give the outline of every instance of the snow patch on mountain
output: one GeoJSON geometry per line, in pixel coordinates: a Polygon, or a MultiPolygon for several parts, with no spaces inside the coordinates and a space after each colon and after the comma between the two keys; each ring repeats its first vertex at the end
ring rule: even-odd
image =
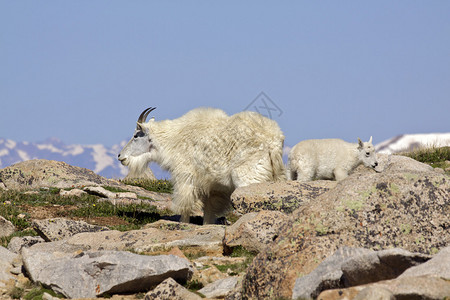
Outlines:
{"type": "Polygon", "coordinates": [[[110,166],[114,166],[114,161],[112,157],[106,152],[108,152],[106,148],[102,145],[101,144],[97,144],[97,145],[88,146],[93,149],[92,155],[94,159],[95,163],[95,168],[92,170],[96,173],[99,173],[106,168],[110,166]]]}
{"type": "Polygon", "coordinates": [[[427,134],[409,134],[399,135],[375,145],[375,148],[378,153],[390,154],[405,151],[409,151],[420,148],[431,147],[439,147],[450,146],[450,133],[431,133],[427,134]]]}
{"type": "Polygon", "coordinates": [[[37,144],[36,147],[40,150],[49,150],[50,152],[57,153],[62,153],[63,151],[50,144],[37,144]]]}
{"type": "Polygon", "coordinates": [[[8,139],[9,140],[6,140],[5,146],[10,149],[12,149],[16,147],[17,143],[13,141],[8,139]]]}
{"type": "Polygon", "coordinates": [[[9,153],[8,149],[1,149],[0,152],[0,157],[3,156],[5,156],[9,154],[9,153]]]}
{"type": "Polygon", "coordinates": [[[22,161],[30,160],[31,159],[29,155],[24,151],[21,150],[17,150],[17,152],[22,161]]]}

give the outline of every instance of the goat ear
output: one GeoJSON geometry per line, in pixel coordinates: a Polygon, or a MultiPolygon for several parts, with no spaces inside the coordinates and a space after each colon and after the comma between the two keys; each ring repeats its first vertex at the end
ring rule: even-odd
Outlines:
{"type": "Polygon", "coordinates": [[[363,148],[364,144],[358,136],[358,147],[359,149],[363,148]]]}
{"type": "Polygon", "coordinates": [[[368,143],[372,143],[372,136],[370,136],[370,138],[368,142],[368,143]]]}

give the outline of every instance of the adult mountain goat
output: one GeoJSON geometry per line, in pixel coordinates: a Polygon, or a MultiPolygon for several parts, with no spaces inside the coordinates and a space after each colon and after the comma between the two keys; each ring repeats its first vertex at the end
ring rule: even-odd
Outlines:
{"type": "Polygon", "coordinates": [[[173,203],[173,210],[181,215],[181,222],[189,222],[190,215],[197,209],[204,209],[204,223],[214,223],[216,217],[223,215],[231,206],[230,197],[235,188],[254,183],[273,181],[285,179],[285,170],[282,159],[284,136],[276,122],[265,117],[255,112],[246,111],[230,116],[218,109],[204,108],[194,109],[178,119],[158,121],[152,119],[146,123],[147,116],[155,108],[148,108],[142,112],[138,119],[137,126],[133,137],[119,154],[118,159],[124,164],[134,157],[144,154],[147,159],[141,162],[145,165],[152,160],[171,173],[174,186],[173,203]]]}
{"type": "Polygon", "coordinates": [[[307,181],[315,179],[334,179],[339,181],[347,177],[349,173],[361,164],[374,169],[378,172],[378,164],[374,148],[372,144],[372,136],[368,142],[362,142],[358,137],[358,143],[349,143],[339,139],[330,139],[308,140],[297,143],[291,150],[288,156],[288,160],[287,175],[290,180],[307,181]]]}

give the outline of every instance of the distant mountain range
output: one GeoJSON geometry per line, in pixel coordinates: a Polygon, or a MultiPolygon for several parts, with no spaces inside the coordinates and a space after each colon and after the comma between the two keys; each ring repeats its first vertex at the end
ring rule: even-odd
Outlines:
{"type": "Polygon", "coordinates": [[[450,133],[431,133],[427,134],[409,134],[399,135],[375,145],[375,150],[379,153],[391,154],[415,149],[425,147],[437,147],[450,146],[450,133]]]}
{"type": "MultiPolygon", "coordinates": [[[[34,142],[16,141],[0,138],[0,169],[22,161],[33,159],[43,159],[63,161],[71,165],[87,168],[104,177],[109,178],[123,178],[127,173],[127,168],[123,167],[117,159],[117,155],[126,143],[125,140],[118,144],[111,147],[106,147],[102,144],[88,145],[81,145],[77,144],[67,145],[57,138],[51,138],[41,142],[34,142]]],[[[389,154],[422,146],[450,146],[450,133],[434,133],[432,134],[410,134],[400,135],[375,145],[377,152],[389,154]]],[[[157,178],[169,178],[170,174],[162,169],[156,164],[151,164],[151,169],[157,178]]],[[[286,147],[284,152],[285,160],[290,147],[286,147]]]]}
{"type": "MultiPolygon", "coordinates": [[[[101,144],[87,145],[83,145],[77,144],[67,145],[57,138],[50,138],[42,142],[17,142],[12,140],[0,138],[0,169],[19,162],[32,159],[44,159],[62,161],[72,165],[89,169],[104,177],[118,179],[125,177],[128,171],[117,159],[117,155],[127,142],[123,141],[119,144],[108,147],[101,144]]],[[[151,168],[157,178],[169,178],[170,176],[166,171],[162,170],[155,164],[151,164],[151,168]]]]}

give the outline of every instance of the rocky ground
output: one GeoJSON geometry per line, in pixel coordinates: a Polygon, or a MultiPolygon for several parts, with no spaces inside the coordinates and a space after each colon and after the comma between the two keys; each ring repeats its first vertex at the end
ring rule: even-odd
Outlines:
{"type": "MultiPolygon", "coordinates": [[[[171,214],[133,230],[120,231],[111,229],[126,224],[126,220],[117,216],[65,217],[67,211],[74,209],[74,205],[21,206],[38,236],[17,236],[12,238],[6,247],[0,247],[0,298],[7,299],[24,297],[37,287],[46,288],[43,298],[52,299],[57,295],[69,298],[158,299],[378,299],[443,299],[450,296],[450,177],[443,171],[402,156],[380,156],[380,163],[384,170],[380,174],[361,167],[343,181],[286,182],[254,185],[236,190],[232,196],[234,211],[227,225],[199,225],[178,223],[171,214]]],[[[59,188],[61,196],[76,199],[86,193],[118,206],[145,202],[165,211],[170,208],[171,195],[153,192],[100,177],[88,170],[53,161],[37,160],[22,163],[0,170],[0,191],[20,190],[30,196],[44,188],[59,188]],[[111,192],[103,187],[116,187],[122,192],[111,192]]],[[[13,236],[18,229],[5,218],[0,218],[0,236],[13,236]]],[[[14,201],[5,200],[2,206],[14,205],[14,201]]]]}

